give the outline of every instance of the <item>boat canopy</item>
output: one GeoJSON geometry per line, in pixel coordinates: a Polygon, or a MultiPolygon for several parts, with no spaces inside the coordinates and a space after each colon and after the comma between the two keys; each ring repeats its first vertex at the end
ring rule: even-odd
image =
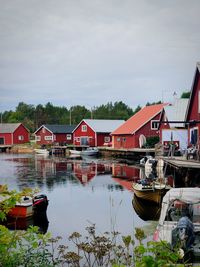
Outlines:
{"type": "Polygon", "coordinates": [[[162,225],[164,223],[168,209],[171,203],[175,200],[177,200],[190,204],[200,203],[200,188],[194,187],[190,187],[192,188],[173,188],[168,191],[163,198],[162,203],[161,216],[160,214],[159,224],[162,225]]]}

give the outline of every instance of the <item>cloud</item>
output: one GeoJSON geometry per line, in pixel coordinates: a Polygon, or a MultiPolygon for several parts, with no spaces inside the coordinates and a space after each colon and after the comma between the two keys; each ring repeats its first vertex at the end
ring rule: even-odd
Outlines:
{"type": "Polygon", "coordinates": [[[189,2],[185,0],[168,1],[148,0],[135,1],[131,0],[120,1],[116,0],[89,0],[85,1],[63,0],[56,1],[50,0],[28,0],[5,1],[0,0],[1,7],[0,14],[0,82],[1,100],[0,110],[7,108],[13,108],[21,101],[34,104],[44,103],[48,101],[60,105],[87,104],[98,105],[112,101],[117,101],[121,100],[132,106],[142,105],[149,101],[156,101],[161,99],[164,90],[168,96],[175,91],[180,92],[186,89],[190,89],[196,63],[199,59],[200,38],[198,33],[199,25],[199,11],[200,3],[196,0],[189,2]]]}

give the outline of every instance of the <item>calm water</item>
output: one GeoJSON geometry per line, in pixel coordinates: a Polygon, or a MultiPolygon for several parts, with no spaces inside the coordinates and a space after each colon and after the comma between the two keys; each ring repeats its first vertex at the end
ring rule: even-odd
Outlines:
{"type": "Polygon", "coordinates": [[[78,231],[84,235],[86,227],[91,223],[95,223],[97,231],[100,233],[107,231],[115,230],[125,234],[132,234],[134,227],[148,227],[150,222],[144,221],[142,216],[137,214],[132,205],[133,195],[130,189],[133,181],[143,176],[143,171],[139,168],[101,159],[81,159],[49,157],[34,155],[24,155],[6,154],[0,153],[0,178],[1,184],[8,184],[9,189],[14,189],[21,190],[26,187],[39,188],[41,193],[47,194],[49,201],[49,205],[47,211],[48,223],[48,231],[52,232],[53,236],[59,235],[66,239],[73,231],[78,231]]]}

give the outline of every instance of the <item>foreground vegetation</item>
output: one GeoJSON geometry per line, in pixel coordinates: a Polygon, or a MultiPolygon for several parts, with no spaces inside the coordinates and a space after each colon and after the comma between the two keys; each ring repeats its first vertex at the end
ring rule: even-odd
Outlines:
{"type": "MultiPolygon", "coordinates": [[[[134,238],[130,236],[121,236],[120,233],[114,232],[109,233],[107,232],[100,235],[96,233],[95,225],[91,225],[86,228],[87,232],[87,236],[83,237],[77,232],[72,233],[67,240],[63,241],[61,237],[52,238],[50,233],[44,234],[39,233],[38,228],[32,226],[26,231],[11,231],[5,226],[1,224],[0,227],[0,266],[15,267],[22,266],[31,267],[35,266],[40,267],[63,266],[75,267],[84,266],[90,267],[101,266],[123,267],[127,266],[144,267],[186,266],[184,262],[177,265],[177,263],[182,261],[178,248],[172,250],[170,246],[164,242],[148,242],[144,245],[143,241],[146,237],[143,231],[138,228],[135,229],[134,238]]],[[[0,203],[1,219],[2,223],[9,209],[14,206],[16,200],[23,194],[33,194],[29,189],[19,194],[15,191],[8,191],[7,186],[0,186],[0,195],[9,197],[0,203]]]]}

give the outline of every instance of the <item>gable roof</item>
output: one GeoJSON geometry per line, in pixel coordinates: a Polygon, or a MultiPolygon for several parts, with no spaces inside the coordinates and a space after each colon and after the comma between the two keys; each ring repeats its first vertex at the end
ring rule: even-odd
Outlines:
{"type": "Polygon", "coordinates": [[[51,132],[55,134],[58,133],[58,134],[61,133],[59,134],[64,133],[64,134],[67,133],[72,133],[74,129],[77,126],[75,125],[57,125],[46,124],[44,125],[43,125],[36,130],[35,133],[36,133],[43,127],[50,131],[51,132]]]}
{"type": "MultiPolygon", "coordinates": [[[[186,99],[182,98],[180,99],[175,99],[174,103],[171,105],[165,106],[164,108],[166,116],[168,121],[180,121],[184,122],[185,121],[185,117],[189,100],[190,99],[186,99]]],[[[178,127],[183,127],[186,125],[183,123],[169,123],[169,124],[171,128],[178,127]]]]}
{"type": "Polygon", "coordinates": [[[90,127],[91,127],[94,132],[99,133],[111,133],[111,132],[125,122],[123,121],[125,120],[113,120],[95,119],[83,119],[79,124],[74,130],[75,131],[83,121],[90,127]]]}
{"type": "Polygon", "coordinates": [[[12,133],[22,124],[20,123],[1,123],[0,126],[0,133],[12,133]]]}
{"type": "Polygon", "coordinates": [[[190,107],[192,103],[194,96],[195,83],[196,81],[197,75],[199,75],[200,73],[200,62],[197,62],[196,66],[196,70],[194,76],[191,90],[190,97],[186,113],[185,120],[187,121],[188,119],[190,107]]]}
{"type": "Polygon", "coordinates": [[[122,125],[113,132],[112,131],[112,135],[125,134],[133,134],[137,131],[148,122],[152,119],[163,110],[163,107],[168,104],[158,104],[156,105],[146,106],[139,111],[130,118],[122,125]]]}

